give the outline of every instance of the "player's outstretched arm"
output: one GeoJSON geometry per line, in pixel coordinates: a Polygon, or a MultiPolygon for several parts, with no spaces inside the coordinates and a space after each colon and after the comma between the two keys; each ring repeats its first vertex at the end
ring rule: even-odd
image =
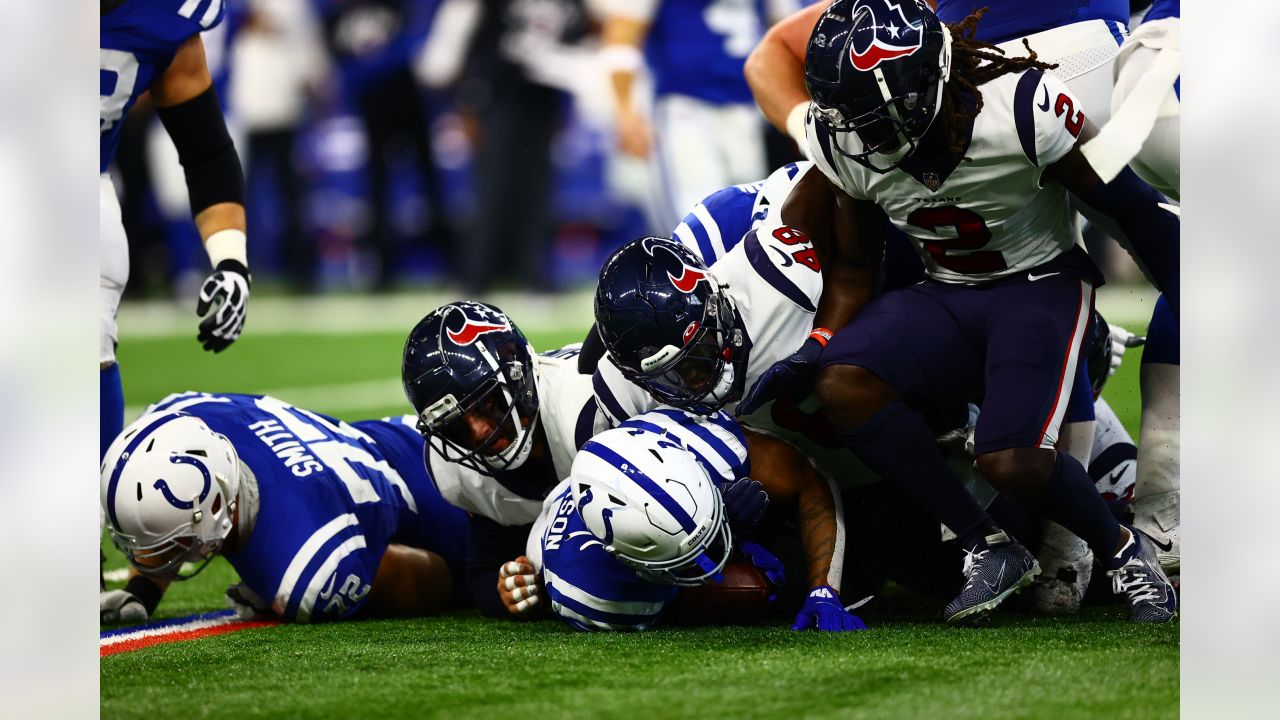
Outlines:
{"type": "Polygon", "coordinates": [[[130,568],[130,576],[124,588],[105,591],[100,594],[100,623],[105,624],[134,623],[145,622],[155,611],[169,583],[167,579],[144,576],[135,569],[130,568]]]}
{"type": "Polygon", "coordinates": [[[203,317],[198,338],[205,349],[219,353],[238,338],[244,326],[251,278],[247,267],[243,176],[240,162],[227,129],[207,65],[202,42],[197,34],[182,45],[167,69],[149,88],[159,116],[177,151],[184,170],[193,216],[215,270],[200,288],[197,314],[203,317]]]}
{"type": "Polygon", "coordinates": [[[780,440],[744,428],[754,478],[762,483],[774,503],[794,504],[807,566],[807,577],[810,593],[793,626],[795,630],[812,629],[839,631],[866,629],[862,621],[845,610],[838,595],[844,555],[844,535],[842,511],[837,501],[837,493],[828,482],[796,448],[780,440]]]}
{"type": "Polygon", "coordinates": [[[651,153],[652,131],[649,119],[639,110],[633,90],[637,73],[643,62],[643,46],[656,5],[650,1],[612,4],[602,24],[601,36],[602,40],[601,60],[609,74],[610,84],[615,103],[618,146],[624,154],[645,159],[651,153]]]}
{"type": "Polygon", "coordinates": [[[417,617],[439,612],[446,608],[453,594],[453,580],[446,563],[442,557],[434,552],[402,545],[393,544],[388,547],[379,564],[364,609],[368,616],[385,617],[417,617]]]}
{"type": "Polygon", "coordinates": [[[810,99],[804,81],[804,60],[807,43],[814,27],[830,2],[823,0],[796,12],[774,25],[749,55],[744,65],[744,74],[759,108],[772,125],[791,136],[801,150],[807,152],[804,127],[804,121],[810,99]]]}
{"type": "Polygon", "coordinates": [[[1180,255],[1179,250],[1180,220],[1177,214],[1171,211],[1168,199],[1143,181],[1127,167],[1109,182],[1103,183],[1081,150],[1082,146],[1098,133],[1096,127],[1085,118],[1083,128],[1073,148],[1057,161],[1046,167],[1041,182],[1057,181],[1088,206],[1114,220],[1125,237],[1136,260],[1155,286],[1165,294],[1176,314],[1180,306],[1180,255]]]}

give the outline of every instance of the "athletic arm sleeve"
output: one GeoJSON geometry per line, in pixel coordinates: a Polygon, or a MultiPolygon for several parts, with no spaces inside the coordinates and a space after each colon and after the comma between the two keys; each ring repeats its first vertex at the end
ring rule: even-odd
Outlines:
{"type": "Polygon", "coordinates": [[[206,91],[188,101],[169,107],[158,108],[157,113],[178,152],[179,159],[183,167],[193,216],[213,205],[225,202],[244,204],[245,188],[241,164],[225,122],[216,92],[211,85],[206,91]]]}
{"type": "Polygon", "coordinates": [[[497,590],[498,573],[502,564],[525,554],[527,538],[533,525],[505,526],[484,517],[472,515],[469,520],[469,532],[470,548],[465,571],[465,580],[470,597],[484,616],[495,618],[507,618],[509,614],[497,590]]]}

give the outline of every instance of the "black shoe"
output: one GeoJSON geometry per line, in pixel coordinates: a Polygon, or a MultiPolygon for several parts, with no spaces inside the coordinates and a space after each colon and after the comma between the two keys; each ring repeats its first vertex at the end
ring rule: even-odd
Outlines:
{"type": "Polygon", "coordinates": [[[986,546],[975,551],[967,551],[963,571],[967,580],[962,592],[945,607],[943,614],[947,623],[972,622],[983,618],[1017,590],[1031,583],[1041,570],[1035,556],[1001,530],[985,538],[986,546]]]}

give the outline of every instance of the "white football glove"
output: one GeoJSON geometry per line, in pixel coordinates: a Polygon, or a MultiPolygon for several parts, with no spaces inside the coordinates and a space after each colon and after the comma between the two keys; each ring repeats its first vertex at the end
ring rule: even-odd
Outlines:
{"type": "Polygon", "coordinates": [[[237,260],[228,259],[220,262],[214,272],[205,280],[200,289],[196,311],[203,319],[200,324],[198,338],[205,350],[221,352],[240,336],[245,322],[251,281],[248,269],[237,260]]]}
{"type": "Polygon", "coordinates": [[[1122,363],[1124,354],[1128,348],[1137,347],[1145,344],[1147,337],[1135,335],[1117,324],[1108,324],[1110,331],[1110,340],[1112,347],[1108,376],[1114,376],[1122,363]]]}
{"type": "Polygon", "coordinates": [[[116,589],[100,593],[100,623],[105,624],[127,624],[145,622],[148,618],[148,614],[141,600],[134,595],[122,589],[116,589]]]}
{"type": "Polygon", "coordinates": [[[270,605],[244,584],[240,583],[226,587],[225,598],[229,608],[235,610],[241,620],[249,621],[274,617],[273,611],[270,605]]]}

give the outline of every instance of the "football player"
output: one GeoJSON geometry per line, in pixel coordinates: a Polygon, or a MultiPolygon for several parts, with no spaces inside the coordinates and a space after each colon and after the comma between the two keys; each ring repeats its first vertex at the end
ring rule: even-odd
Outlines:
{"type": "MultiPolygon", "coordinates": [[[[930,447],[934,436],[913,406],[926,399],[982,391],[983,412],[976,429],[977,468],[990,483],[1085,539],[1129,602],[1133,621],[1166,621],[1174,616],[1177,601],[1147,537],[1116,522],[1078,461],[1054,450],[1099,274],[1075,241],[1069,194],[1115,219],[1136,247],[1177,247],[1178,219],[1160,207],[1164,198],[1128,171],[1102,183],[1076,145],[1095,134],[1073,94],[1034,57],[1005,58],[971,36],[977,17],[947,27],[923,4],[865,0],[837,0],[818,21],[806,52],[805,78],[814,104],[807,121],[810,152],[830,183],[847,232],[805,228],[822,249],[825,284],[813,332],[796,353],[767,370],[747,397],[753,405],[812,373],[824,411],[845,444],[882,477],[901,485],[959,536],[967,550],[965,589],[944,612],[952,623],[982,616],[1035,576],[1037,564],[1029,552],[997,527],[930,447]],[[931,276],[922,284],[871,298],[878,237],[886,217],[915,240],[931,276]]],[[[1160,270],[1176,278],[1176,256],[1160,270]]],[[[1176,309],[1173,285],[1164,287],[1176,309]]]]}
{"type": "MultiPolygon", "coordinates": [[[[589,440],[574,460],[572,473],[550,494],[529,538],[529,561],[542,574],[553,611],[578,629],[643,629],[656,623],[680,589],[720,580],[720,572],[736,545],[745,546],[748,556],[768,551],[741,540],[751,532],[750,523],[735,523],[732,510],[726,508],[721,489],[747,482],[747,470],[776,476],[775,454],[761,453],[757,444],[748,463],[748,438],[724,412],[703,418],[691,413],[660,410],[634,418],[589,440]]],[[[866,629],[861,620],[847,611],[825,579],[809,595],[791,628],[841,631],[866,629]]]]}
{"type": "MultiPolygon", "coordinates": [[[[710,191],[735,183],[748,182],[765,174],[767,166],[762,123],[742,74],[742,63],[768,26],[763,0],[612,0],[601,4],[603,17],[601,59],[608,69],[616,108],[619,149],[626,155],[650,160],[655,227],[670,228],[680,219],[681,213],[710,191]],[[653,80],[655,98],[651,115],[634,89],[641,67],[646,65],[653,80]]],[[[782,6],[775,17],[783,17],[796,7],[794,0],[771,1],[770,6],[782,6]]]]}
{"type": "Polygon", "coordinates": [[[100,37],[100,168],[101,319],[100,328],[100,453],[104,453],[124,424],[124,400],[116,352],[118,333],[116,315],[128,275],[128,249],[117,195],[107,171],[116,149],[123,119],[140,95],[147,92],[178,153],[184,170],[192,214],[214,270],[200,288],[196,311],[201,317],[198,339],[206,351],[221,352],[238,338],[244,326],[250,283],[246,252],[244,186],[240,163],[229,135],[206,62],[200,33],[222,22],[225,0],[101,0],[100,37]]]}
{"type": "Polygon", "coordinates": [[[169,582],[194,576],[218,554],[228,559],[241,581],[227,590],[227,600],[243,617],[268,616],[301,623],[369,616],[413,616],[434,613],[456,602],[466,550],[467,516],[443,500],[420,462],[424,443],[408,417],[347,424],[265,396],[189,392],[166,397],[126,429],[109,448],[101,472],[101,500],[113,542],[129,559],[133,568],[126,586],[100,595],[101,622],[141,622],[154,612],[169,582]]]}

